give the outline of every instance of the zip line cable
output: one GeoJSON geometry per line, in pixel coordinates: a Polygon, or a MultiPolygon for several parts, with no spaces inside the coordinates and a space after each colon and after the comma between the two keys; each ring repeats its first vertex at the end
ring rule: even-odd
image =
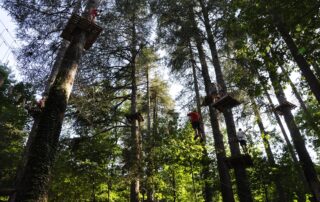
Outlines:
{"type": "Polygon", "coordinates": [[[17,46],[18,44],[18,43],[15,38],[10,32],[6,25],[5,25],[1,19],[0,18],[0,23],[4,28],[3,32],[4,31],[5,31],[9,34],[8,35],[13,41],[17,46]]]}

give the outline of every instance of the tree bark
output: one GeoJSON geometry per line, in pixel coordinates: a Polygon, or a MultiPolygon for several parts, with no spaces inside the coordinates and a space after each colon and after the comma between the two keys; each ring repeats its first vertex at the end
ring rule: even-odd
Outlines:
{"type": "MultiPolygon", "coordinates": [[[[131,155],[132,155],[130,160],[131,164],[131,177],[130,200],[132,202],[139,202],[140,177],[141,155],[141,147],[140,136],[138,128],[138,120],[135,119],[131,125],[131,155]]],[[[131,79],[132,83],[131,90],[131,114],[137,113],[137,90],[136,67],[136,59],[137,53],[136,46],[137,44],[135,20],[135,15],[132,18],[132,38],[131,51],[132,57],[130,67],[131,65],[131,79]]]]}
{"type": "MultiPolygon", "coordinates": [[[[205,201],[206,202],[212,202],[213,195],[212,182],[210,179],[210,167],[209,169],[210,164],[210,160],[206,147],[206,140],[205,137],[203,137],[205,140],[203,141],[202,148],[202,157],[201,161],[202,165],[202,176],[204,183],[203,193],[205,201]]],[[[196,96],[196,98],[197,110],[200,115],[201,119],[201,126],[204,132],[204,127],[201,109],[200,97],[198,81],[196,69],[196,65],[193,54],[191,44],[189,44],[190,57],[191,57],[190,61],[191,61],[193,76],[194,84],[194,88],[196,96]]]]}
{"type": "MultiPolygon", "coordinates": [[[[54,82],[59,71],[59,67],[60,67],[64,56],[68,47],[69,43],[69,42],[63,39],[61,47],[59,49],[52,68],[44,91],[43,96],[47,97],[49,95],[49,91],[54,82]]],[[[15,182],[15,185],[19,184],[20,181],[22,177],[22,175],[24,171],[23,170],[25,167],[28,156],[30,151],[30,147],[36,133],[38,126],[39,121],[39,117],[35,117],[34,120],[31,130],[28,137],[27,143],[24,149],[22,156],[21,164],[17,170],[15,182]]],[[[81,7],[81,1],[80,1],[78,2],[77,2],[74,8],[73,13],[78,13],[81,7]]],[[[15,194],[14,192],[10,197],[9,201],[14,201],[16,192],[15,194]]]]}
{"type": "Polygon", "coordinates": [[[295,96],[299,102],[300,106],[306,115],[307,117],[308,122],[312,128],[315,133],[315,135],[319,136],[320,134],[320,130],[319,128],[314,121],[316,119],[314,119],[312,114],[309,109],[308,109],[296,87],[293,83],[291,79],[288,74],[288,73],[284,68],[283,66],[280,66],[281,69],[283,74],[285,75],[286,79],[289,83],[295,96]]]}
{"type": "Polygon", "coordinates": [[[284,127],[280,118],[275,109],[275,106],[270,96],[266,87],[265,86],[264,82],[260,79],[264,92],[264,93],[267,98],[272,111],[275,118],[280,128],[286,143],[286,145],[288,148],[290,155],[292,159],[297,172],[301,180],[303,188],[304,189],[299,191],[303,192],[302,196],[303,194],[304,196],[308,189],[309,191],[309,186],[307,182],[303,171],[301,167],[294,148],[291,143],[284,127]]]}
{"type": "MultiPolygon", "coordinates": [[[[320,184],[314,165],[308,152],[305,146],[305,142],[294,120],[294,118],[289,108],[285,108],[283,111],[284,118],[286,122],[292,138],[295,147],[300,160],[300,163],[302,167],[307,181],[309,185],[311,191],[316,200],[316,201],[320,201],[320,184]]],[[[286,98],[276,72],[273,68],[273,70],[269,69],[269,76],[277,98],[280,104],[284,103],[286,100],[286,98]]]]}
{"type": "MultiPolygon", "coordinates": [[[[223,137],[221,133],[216,110],[211,106],[209,106],[209,111],[210,121],[213,133],[215,152],[216,152],[217,164],[220,180],[220,185],[222,196],[224,202],[234,202],[234,199],[230,174],[229,173],[229,169],[226,164],[226,154],[224,145],[223,141],[223,137]]],[[[205,54],[202,45],[201,41],[196,35],[196,45],[198,52],[201,65],[201,72],[204,79],[204,83],[205,87],[206,95],[209,96],[211,82],[206,61],[205,58],[205,54]]]]}
{"type": "Polygon", "coordinates": [[[151,183],[154,174],[153,161],[153,137],[151,131],[151,126],[150,107],[150,84],[149,71],[150,67],[148,65],[147,68],[146,74],[147,84],[147,142],[148,142],[146,146],[145,147],[147,152],[146,153],[146,160],[147,168],[146,172],[147,180],[146,186],[147,196],[147,202],[153,202],[154,200],[154,187],[152,181],[151,183]]]}
{"type": "Polygon", "coordinates": [[[273,22],[278,31],[288,47],[294,59],[306,80],[309,85],[312,92],[315,96],[319,103],[320,103],[320,83],[312,71],[310,67],[310,65],[304,57],[299,51],[298,47],[297,46],[286,27],[286,25],[281,18],[277,13],[271,11],[273,22]]]}
{"type": "MultiPolygon", "coordinates": [[[[268,160],[271,168],[273,168],[277,167],[272,150],[271,149],[269,141],[267,137],[266,137],[268,134],[265,130],[264,124],[263,124],[259,110],[254,98],[251,98],[251,102],[253,107],[253,110],[255,115],[255,119],[258,125],[260,132],[261,137],[263,141],[266,154],[267,154],[268,160]]],[[[278,177],[277,174],[274,174],[273,179],[274,183],[275,183],[278,195],[278,201],[287,201],[284,190],[278,177]]]]}
{"type": "MultiPolygon", "coordinates": [[[[51,169],[54,162],[56,152],[64,115],[72,88],[74,80],[81,57],[82,59],[83,50],[86,39],[86,33],[81,30],[76,30],[73,39],[64,56],[56,79],[50,91],[46,104],[40,117],[38,127],[34,139],[31,143],[30,150],[21,179],[17,187],[16,197],[13,201],[47,201],[47,193],[51,169]]],[[[89,9],[96,8],[98,4],[97,0],[89,0],[86,9],[84,17],[88,17],[89,9]]]]}
{"type": "MultiPolygon", "coordinates": [[[[205,5],[203,0],[199,0],[200,5],[201,7],[204,20],[205,27],[208,39],[208,42],[211,53],[212,60],[216,75],[217,82],[221,88],[221,93],[227,93],[227,89],[226,84],[223,77],[222,70],[218,56],[215,41],[211,29],[208,13],[207,7],[205,5]]],[[[250,189],[248,177],[244,166],[241,165],[234,168],[236,177],[237,187],[239,198],[241,202],[252,202],[252,194],[250,189]]],[[[241,154],[238,142],[236,140],[236,129],[233,117],[232,109],[226,109],[223,113],[225,121],[227,128],[228,138],[232,157],[233,156],[238,156],[241,154]]]]}

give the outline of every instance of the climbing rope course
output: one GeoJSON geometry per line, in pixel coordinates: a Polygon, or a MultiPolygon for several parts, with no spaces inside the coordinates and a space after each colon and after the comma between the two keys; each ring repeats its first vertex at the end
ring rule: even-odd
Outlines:
{"type": "MultiPolygon", "coordinates": [[[[15,53],[15,49],[19,47],[18,43],[14,36],[14,34],[12,34],[12,27],[11,29],[7,28],[9,27],[6,22],[6,19],[3,19],[1,16],[0,21],[0,63],[2,64],[6,64],[13,65],[15,62],[16,61],[14,51],[15,53]]],[[[0,16],[5,15],[5,14],[0,11],[0,16]]]]}

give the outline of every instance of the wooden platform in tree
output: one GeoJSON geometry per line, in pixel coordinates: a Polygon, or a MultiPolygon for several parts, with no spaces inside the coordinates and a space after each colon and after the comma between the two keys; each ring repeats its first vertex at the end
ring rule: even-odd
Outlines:
{"type": "Polygon", "coordinates": [[[74,32],[76,29],[80,29],[86,32],[87,34],[87,39],[84,48],[87,50],[91,47],[96,40],[103,29],[92,21],[89,20],[76,14],[72,14],[72,15],[67,24],[61,35],[61,37],[69,41],[72,41],[73,36],[74,32]]]}
{"type": "Polygon", "coordinates": [[[275,106],[275,110],[279,115],[283,115],[284,114],[284,110],[286,109],[290,109],[291,110],[295,108],[297,106],[287,101],[286,101],[282,103],[276,107],[275,106]]]}
{"type": "Polygon", "coordinates": [[[233,97],[228,94],[226,94],[214,103],[213,106],[214,107],[220,111],[224,111],[224,109],[232,108],[237,106],[241,104],[238,100],[234,99],[233,97]]]}
{"type": "Polygon", "coordinates": [[[139,122],[143,122],[144,120],[143,115],[142,117],[141,113],[138,112],[134,114],[129,114],[125,115],[125,116],[128,121],[129,122],[131,123],[136,120],[139,122]]]}
{"type": "Polygon", "coordinates": [[[247,154],[244,155],[229,157],[226,159],[227,165],[230,169],[234,168],[238,166],[242,166],[246,168],[248,167],[252,167],[253,166],[253,162],[251,156],[247,154]]]}

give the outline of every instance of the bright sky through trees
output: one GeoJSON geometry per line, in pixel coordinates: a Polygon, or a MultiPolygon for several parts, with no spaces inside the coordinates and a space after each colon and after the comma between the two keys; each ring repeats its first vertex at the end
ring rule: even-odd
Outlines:
{"type": "Polygon", "coordinates": [[[17,69],[16,68],[17,64],[16,59],[14,55],[14,49],[18,47],[18,42],[15,36],[15,29],[16,27],[10,16],[8,16],[7,12],[0,8],[0,62],[4,64],[8,64],[14,73],[18,80],[19,78],[19,74],[17,69]]]}

